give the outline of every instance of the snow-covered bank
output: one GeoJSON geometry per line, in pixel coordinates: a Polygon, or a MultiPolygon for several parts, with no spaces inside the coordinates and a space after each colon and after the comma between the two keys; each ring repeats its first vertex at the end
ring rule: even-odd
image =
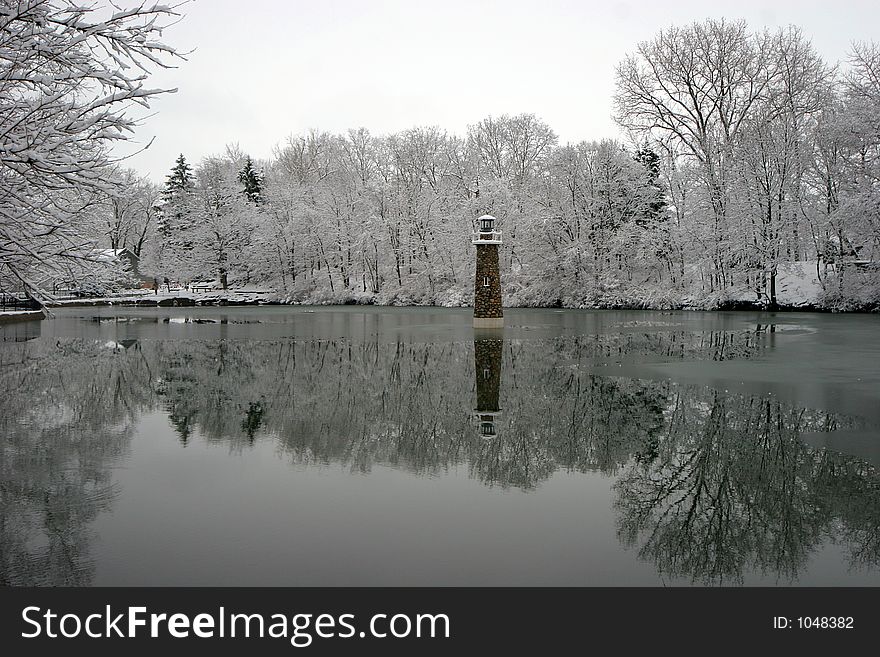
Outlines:
{"type": "MultiPolygon", "coordinates": [[[[504,280],[504,307],[547,307],[580,309],[709,310],[761,310],[771,308],[766,292],[759,295],[754,288],[743,285],[729,287],[722,291],[709,292],[698,287],[673,288],[667,285],[615,280],[605,280],[578,290],[561,288],[534,281],[525,284],[514,275],[504,280]]],[[[282,292],[266,288],[243,288],[202,292],[181,289],[161,290],[157,294],[150,290],[131,290],[114,296],[57,300],[50,307],[112,305],[148,307],[238,305],[347,305],[467,307],[473,303],[473,289],[470,283],[458,283],[432,293],[411,289],[389,288],[379,294],[350,289],[330,291],[322,288],[282,292]]],[[[846,312],[880,312],[880,286],[874,271],[852,271],[841,281],[833,273],[817,267],[815,260],[779,264],[776,282],[776,310],[846,312]]]]}
{"type": "MultiPolygon", "coordinates": [[[[723,290],[707,291],[694,284],[680,288],[649,283],[638,284],[631,281],[611,280],[602,281],[579,293],[561,290],[555,291],[525,288],[512,291],[505,299],[505,306],[543,307],[548,306],[593,309],[704,310],[763,310],[771,308],[775,310],[845,312],[880,312],[880,283],[876,270],[848,269],[845,276],[839,277],[832,267],[826,270],[817,260],[780,263],[777,270],[775,307],[771,304],[768,290],[757,291],[754,287],[743,284],[728,287],[723,290]],[[555,300],[553,292],[559,296],[555,300]]],[[[692,280],[698,278],[691,273],[692,280]]]]}
{"type": "MultiPolygon", "coordinates": [[[[754,288],[743,285],[729,287],[723,291],[708,292],[695,284],[680,288],[662,284],[606,279],[578,290],[558,286],[539,280],[522,280],[513,275],[504,278],[504,307],[559,308],[624,310],[765,310],[772,306],[765,290],[760,296],[754,288]]],[[[875,270],[848,271],[842,283],[832,268],[826,269],[814,260],[780,263],[777,271],[775,311],[880,312],[880,284],[875,270]]],[[[469,284],[460,284],[432,294],[412,290],[373,294],[350,290],[332,293],[324,289],[290,294],[280,299],[281,303],[317,305],[366,304],[372,305],[466,307],[472,305],[473,289],[469,284]]],[[[692,279],[698,278],[691,272],[692,279]]]]}
{"type": "Polygon", "coordinates": [[[268,303],[279,303],[279,297],[274,291],[258,289],[245,289],[221,291],[199,292],[172,289],[158,292],[135,290],[111,296],[54,300],[47,305],[51,307],[72,307],[118,305],[125,306],[164,307],[210,305],[254,305],[268,303]]]}

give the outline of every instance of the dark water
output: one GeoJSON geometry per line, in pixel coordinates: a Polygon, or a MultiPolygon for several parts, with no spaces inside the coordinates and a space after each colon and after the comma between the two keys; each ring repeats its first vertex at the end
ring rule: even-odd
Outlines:
{"type": "Polygon", "coordinates": [[[0,583],[24,585],[515,585],[761,584],[880,585],[880,317],[807,314],[509,311],[504,332],[474,333],[467,310],[336,308],[69,309],[52,320],[0,327],[0,583]]]}

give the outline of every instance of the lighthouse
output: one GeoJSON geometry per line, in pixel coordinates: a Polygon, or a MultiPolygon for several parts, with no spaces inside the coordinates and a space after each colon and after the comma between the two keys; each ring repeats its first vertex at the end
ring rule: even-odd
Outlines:
{"type": "Polygon", "coordinates": [[[503,341],[498,332],[476,332],[474,343],[475,383],[477,400],[474,415],[478,424],[480,436],[486,439],[494,438],[497,433],[497,423],[501,413],[499,402],[502,363],[503,341]]]}
{"type": "Polygon", "coordinates": [[[503,328],[503,321],[501,289],[498,249],[502,242],[501,232],[495,230],[496,217],[486,214],[478,218],[479,231],[472,234],[472,242],[476,247],[476,261],[473,327],[478,328],[503,328]]]}

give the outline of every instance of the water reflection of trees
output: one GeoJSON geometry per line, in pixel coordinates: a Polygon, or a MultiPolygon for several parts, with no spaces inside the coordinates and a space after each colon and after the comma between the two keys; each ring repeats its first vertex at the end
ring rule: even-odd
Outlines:
{"type": "Polygon", "coordinates": [[[656,458],[646,462],[633,461],[615,485],[620,536],[626,544],[639,546],[640,556],[655,563],[660,571],[674,577],[686,577],[714,583],[737,580],[749,569],[790,579],[802,570],[813,549],[841,522],[847,525],[850,514],[841,514],[839,486],[846,481],[849,495],[857,495],[865,503],[873,499],[877,481],[871,468],[831,453],[808,448],[799,438],[800,432],[833,429],[836,417],[789,407],[768,398],[729,396],[713,391],[689,388],[670,391],[667,419],[658,441],[656,458]],[[856,479],[838,479],[834,472],[857,474],[856,479]]]}
{"type": "Polygon", "coordinates": [[[486,485],[532,489],[559,470],[616,474],[615,503],[621,540],[668,575],[715,583],[739,581],[745,571],[756,570],[786,578],[800,573],[813,550],[831,535],[845,541],[855,562],[874,565],[880,561],[880,497],[875,470],[860,461],[805,446],[800,432],[832,430],[849,421],[834,415],[789,407],[767,398],[729,395],[698,387],[589,375],[589,365],[628,358],[715,359],[746,357],[760,349],[762,337],[754,332],[650,333],[633,332],[539,341],[506,341],[496,354],[504,361],[497,434],[485,440],[473,416],[480,384],[473,343],[397,343],[306,340],[181,340],[103,343],[81,341],[33,342],[0,351],[0,421],[4,430],[0,524],[3,581],[14,583],[88,583],[91,571],[88,523],[113,501],[110,468],[127,447],[132,429],[141,412],[161,407],[182,444],[201,439],[239,451],[269,440],[293,463],[339,466],[366,473],[377,463],[430,475],[461,465],[486,485]]]}
{"type": "Polygon", "coordinates": [[[108,510],[116,493],[110,469],[128,449],[132,428],[141,411],[150,407],[149,363],[136,353],[126,353],[123,346],[78,341],[57,343],[35,341],[0,350],[0,559],[0,585],[85,585],[91,582],[94,565],[89,553],[92,536],[89,525],[101,512],[108,510]]]}
{"type": "Polygon", "coordinates": [[[469,344],[351,343],[332,341],[304,341],[256,342],[232,341],[224,342],[177,342],[144,344],[155,351],[159,383],[156,390],[183,442],[190,440],[194,429],[209,442],[222,442],[240,450],[261,437],[273,439],[297,463],[340,463],[365,472],[378,462],[403,467],[421,473],[435,473],[457,464],[468,464],[473,474],[488,484],[533,488],[559,468],[580,470],[595,469],[611,472],[629,459],[633,447],[649,451],[652,436],[662,422],[663,386],[628,380],[585,376],[571,361],[571,347],[561,342],[555,354],[525,343],[513,344],[504,354],[515,366],[509,367],[510,384],[503,387],[504,410],[497,439],[483,441],[472,416],[476,394],[473,353],[469,344]]]}

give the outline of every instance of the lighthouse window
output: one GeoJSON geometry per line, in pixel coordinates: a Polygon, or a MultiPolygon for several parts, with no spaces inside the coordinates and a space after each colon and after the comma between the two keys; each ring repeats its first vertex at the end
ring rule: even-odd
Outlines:
{"type": "Polygon", "coordinates": [[[488,276],[484,276],[483,285],[483,287],[489,287],[490,285],[489,277],[488,276]]]}

